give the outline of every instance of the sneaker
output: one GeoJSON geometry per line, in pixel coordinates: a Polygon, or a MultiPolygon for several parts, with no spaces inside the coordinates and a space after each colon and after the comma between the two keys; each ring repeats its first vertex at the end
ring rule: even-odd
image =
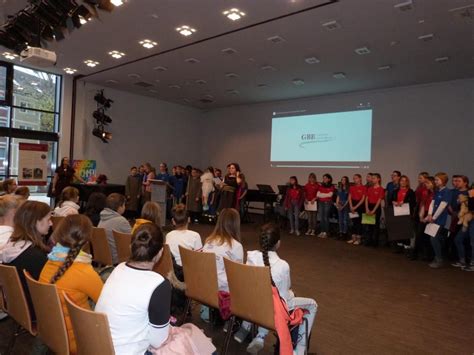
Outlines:
{"type": "Polygon", "coordinates": [[[257,336],[257,337],[254,338],[248,346],[247,348],[247,352],[252,354],[256,354],[261,350],[264,348],[264,339],[261,338],[257,336]]]}
{"type": "Polygon", "coordinates": [[[474,266],[474,260],[471,260],[470,262],[470,266],[474,266]]]}
{"type": "Polygon", "coordinates": [[[352,244],[355,243],[354,237],[351,238],[354,238],[347,241],[348,244],[352,244]]]}
{"type": "Polygon", "coordinates": [[[291,229],[289,232],[289,234],[294,234],[294,230],[291,229]]]}
{"type": "Polygon", "coordinates": [[[328,238],[328,236],[326,232],[322,232],[324,233],[320,233],[322,234],[321,238],[326,239],[324,238],[328,238]]]}
{"type": "Polygon", "coordinates": [[[245,329],[242,327],[240,327],[238,331],[234,334],[234,340],[238,342],[238,343],[242,343],[245,341],[249,334],[249,331],[245,329]]]}
{"type": "Polygon", "coordinates": [[[458,267],[463,268],[467,266],[465,262],[457,262],[452,264],[450,264],[454,267],[458,267]]]}
{"type": "Polygon", "coordinates": [[[203,206],[203,211],[208,211],[209,210],[209,206],[207,204],[203,206]]]}
{"type": "Polygon", "coordinates": [[[311,235],[312,230],[310,229],[308,229],[306,233],[304,234],[308,236],[311,235]]]}
{"type": "Polygon", "coordinates": [[[2,320],[8,317],[8,314],[0,310],[0,320],[2,320]]]}
{"type": "Polygon", "coordinates": [[[360,245],[361,243],[361,241],[359,240],[357,240],[353,242],[353,245],[360,245]]]}
{"type": "Polygon", "coordinates": [[[309,235],[314,236],[316,235],[316,234],[315,230],[311,230],[311,234],[309,235]]]}
{"type": "Polygon", "coordinates": [[[434,261],[431,263],[429,265],[430,268],[436,268],[434,269],[441,268],[443,265],[443,263],[439,261],[434,260],[436,261],[434,261]]]}
{"type": "Polygon", "coordinates": [[[202,320],[206,323],[210,323],[210,320],[209,307],[205,306],[202,306],[200,310],[200,316],[201,320],[202,320]]]}
{"type": "Polygon", "coordinates": [[[296,230],[295,234],[297,235],[295,236],[300,236],[300,234],[299,230],[296,230]]]}
{"type": "Polygon", "coordinates": [[[467,266],[462,269],[464,271],[470,272],[474,271],[474,266],[467,266]]]}

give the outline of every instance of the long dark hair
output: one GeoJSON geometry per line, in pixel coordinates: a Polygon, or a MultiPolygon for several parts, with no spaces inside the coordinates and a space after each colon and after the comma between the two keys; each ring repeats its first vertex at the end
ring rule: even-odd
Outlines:
{"type": "Polygon", "coordinates": [[[64,246],[69,248],[69,251],[63,263],[52,277],[50,283],[54,284],[60,279],[71,266],[85,244],[90,240],[92,232],[92,223],[85,215],[69,215],[58,225],[52,235],[52,239],[64,246]]]}
{"type": "Polygon", "coordinates": [[[106,195],[100,192],[93,192],[89,197],[86,206],[84,215],[85,214],[89,216],[100,213],[106,206],[106,195]]]}
{"type": "Polygon", "coordinates": [[[349,176],[344,176],[341,178],[340,189],[344,191],[348,191],[350,187],[350,181],[348,177],[349,176]],[[345,180],[345,185],[342,184],[342,181],[345,180]]]}
{"type": "Polygon", "coordinates": [[[162,231],[160,227],[153,223],[147,223],[139,226],[135,231],[132,236],[131,247],[131,255],[129,261],[140,262],[147,262],[152,261],[155,257],[161,250],[163,246],[163,241],[164,239],[162,231]]]}
{"type": "Polygon", "coordinates": [[[259,242],[260,244],[260,248],[262,253],[264,265],[270,267],[269,257],[268,253],[274,249],[276,245],[280,240],[280,229],[275,224],[271,223],[267,223],[261,227],[259,242]]]}
{"type": "Polygon", "coordinates": [[[36,223],[44,218],[51,213],[50,207],[46,203],[35,201],[26,201],[17,210],[14,217],[14,230],[9,239],[14,243],[22,241],[27,242],[31,242],[33,246],[38,248],[44,251],[48,250],[43,241],[43,236],[36,230],[36,223]]]}

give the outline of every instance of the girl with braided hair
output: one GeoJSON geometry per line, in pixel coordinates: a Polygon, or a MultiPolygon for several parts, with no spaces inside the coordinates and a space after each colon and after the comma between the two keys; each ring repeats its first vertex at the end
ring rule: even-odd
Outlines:
{"type": "Polygon", "coordinates": [[[72,354],[76,353],[76,344],[72,326],[63,296],[63,291],[65,291],[75,304],[86,309],[90,309],[88,299],[97,302],[103,287],[103,282],[91,265],[92,259],[90,255],[81,250],[90,239],[92,232],[92,224],[86,215],[71,215],[66,217],[57,227],[53,233],[52,237],[57,243],[48,255],[48,259],[39,277],[39,282],[56,284],[57,289],[62,305],[69,341],[70,351],[72,354]]]}
{"type": "MultiPolygon", "coordinates": [[[[306,309],[309,312],[304,316],[308,322],[308,328],[310,333],[317,311],[317,304],[314,299],[308,298],[296,297],[291,289],[290,268],[288,263],[280,258],[276,252],[280,246],[280,232],[279,227],[271,223],[262,226],[259,239],[260,250],[247,251],[247,264],[257,266],[268,266],[271,271],[271,278],[278,290],[280,295],[285,301],[290,311],[296,308],[306,309]]],[[[264,340],[269,331],[259,326],[257,335],[250,343],[247,348],[247,352],[254,354],[264,348],[264,340]]],[[[306,336],[304,326],[300,326],[298,333],[298,342],[295,349],[295,354],[304,354],[306,346],[305,342],[306,336]]],[[[246,339],[250,332],[251,324],[244,321],[239,330],[233,337],[237,342],[241,343],[246,339]]]]}

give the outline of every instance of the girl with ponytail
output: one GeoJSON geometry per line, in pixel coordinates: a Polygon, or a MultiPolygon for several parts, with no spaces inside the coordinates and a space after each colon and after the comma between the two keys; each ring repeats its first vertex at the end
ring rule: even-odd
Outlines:
{"type": "Polygon", "coordinates": [[[76,345],[72,325],[70,321],[68,311],[63,296],[63,291],[65,291],[75,304],[86,309],[90,309],[88,299],[97,302],[103,286],[103,282],[99,276],[94,270],[91,264],[92,260],[91,256],[82,250],[90,239],[92,232],[92,225],[89,219],[83,215],[71,215],[66,217],[57,227],[53,233],[52,237],[57,243],[48,255],[48,259],[39,277],[39,282],[55,284],[61,301],[67,329],[71,353],[76,353],[76,345]]]}
{"type": "MultiPolygon", "coordinates": [[[[260,250],[247,251],[247,264],[257,266],[269,266],[271,273],[271,278],[278,290],[280,295],[286,301],[289,311],[297,307],[309,311],[304,317],[308,319],[308,329],[311,330],[317,311],[317,304],[314,299],[308,298],[296,297],[291,289],[290,269],[289,264],[278,256],[277,251],[280,246],[280,232],[279,227],[271,223],[262,226],[259,239],[260,250]]],[[[250,343],[247,348],[247,352],[252,353],[256,353],[264,347],[264,339],[268,333],[267,329],[258,326],[258,331],[257,335],[250,343]]],[[[306,346],[305,341],[305,327],[300,325],[298,335],[298,342],[295,350],[295,354],[304,354],[306,346]]],[[[234,335],[234,339],[240,343],[246,339],[250,332],[251,324],[244,321],[238,332],[234,335]]]]}

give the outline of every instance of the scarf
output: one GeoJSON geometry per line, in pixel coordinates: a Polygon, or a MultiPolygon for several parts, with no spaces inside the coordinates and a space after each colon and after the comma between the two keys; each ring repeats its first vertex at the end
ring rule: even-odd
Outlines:
{"type": "MultiPolygon", "coordinates": [[[[64,262],[69,252],[70,248],[63,246],[59,243],[57,243],[52,249],[50,253],[48,255],[48,260],[53,261],[60,262],[64,262]]],[[[92,260],[92,258],[90,254],[88,254],[81,250],[77,256],[74,261],[76,262],[80,262],[90,264],[92,260]]]]}

